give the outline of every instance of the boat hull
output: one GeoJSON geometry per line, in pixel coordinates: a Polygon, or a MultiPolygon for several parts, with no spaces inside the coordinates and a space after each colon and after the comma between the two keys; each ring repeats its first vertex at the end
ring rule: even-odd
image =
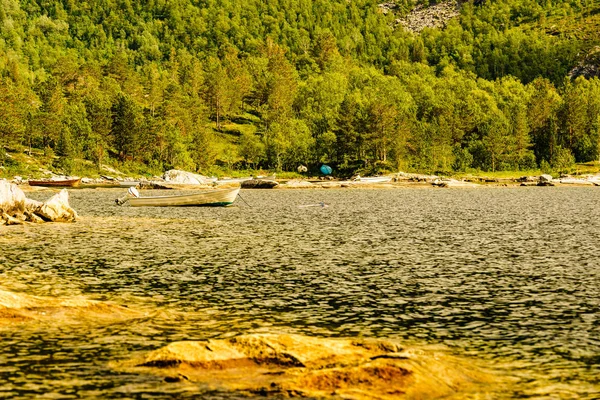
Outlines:
{"type": "Polygon", "coordinates": [[[46,181],[42,180],[38,181],[34,180],[29,180],[28,182],[30,186],[36,186],[59,187],[75,187],[79,186],[81,179],[74,179],[70,180],[58,180],[52,181],[50,180],[46,181]]]}
{"type": "Polygon", "coordinates": [[[393,177],[363,177],[355,179],[355,182],[360,183],[387,183],[391,181],[393,177]]]}
{"type": "Polygon", "coordinates": [[[191,194],[167,196],[147,197],[130,198],[129,202],[132,207],[136,207],[151,206],[155,207],[186,206],[192,207],[197,206],[224,206],[232,204],[235,200],[239,192],[240,188],[233,189],[218,189],[191,194]]]}

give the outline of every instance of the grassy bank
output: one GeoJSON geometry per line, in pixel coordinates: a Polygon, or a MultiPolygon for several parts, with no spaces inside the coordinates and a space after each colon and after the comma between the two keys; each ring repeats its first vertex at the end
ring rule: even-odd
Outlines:
{"type": "MultiPolygon", "coordinates": [[[[97,178],[107,175],[117,177],[150,178],[154,176],[160,176],[164,173],[162,169],[131,161],[120,162],[116,161],[109,163],[102,164],[100,169],[91,161],[80,159],[73,159],[69,173],[58,166],[58,157],[52,154],[45,154],[42,150],[34,149],[29,154],[29,149],[21,148],[19,149],[9,149],[4,158],[4,165],[0,166],[0,178],[10,179],[19,176],[25,179],[42,178],[52,174],[97,178]]],[[[545,170],[535,169],[519,171],[485,171],[473,170],[448,174],[444,176],[460,179],[471,179],[510,180],[525,176],[538,176],[542,174],[549,174],[556,178],[562,175],[591,175],[600,174],[600,162],[579,163],[561,170],[545,170]]],[[[216,165],[206,170],[198,171],[202,175],[218,177],[218,178],[229,177],[233,178],[276,174],[279,179],[298,179],[307,178],[306,174],[259,169],[232,169],[225,166],[216,165]]],[[[429,174],[425,171],[404,171],[407,172],[429,174]]]]}
{"type": "Polygon", "coordinates": [[[580,176],[600,174],[600,162],[594,162],[582,163],[574,164],[572,167],[561,170],[552,170],[548,171],[544,170],[536,169],[517,171],[480,171],[458,172],[452,175],[456,179],[485,178],[503,180],[516,179],[525,176],[538,176],[542,174],[548,174],[556,178],[562,175],[569,175],[580,176]]]}
{"type": "MultiPolygon", "coordinates": [[[[43,150],[21,148],[12,148],[6,152],[3,165],[0,165],[0,179],[12,179],[17,176],[27,179],[47,177],[51,174],[98,178],[102,176],[123,177],[148,178],[155,176],[160,176],[166,171],[162,169],[131,161],[103,163],[100,168],[89,160],[73,159],[69,172],[59,166],[58,157],[52,154],[46,154],[43,150]]],[[[303,175],[293,172],[279,172],[261,169],[233,169],[216,165],[206,170],[196,171],[200,174],[219,178],[228,177],[235,178],[253,176],[263,176],[275,174],[279,178],[285,179],[302,178],[303,175]]]]}

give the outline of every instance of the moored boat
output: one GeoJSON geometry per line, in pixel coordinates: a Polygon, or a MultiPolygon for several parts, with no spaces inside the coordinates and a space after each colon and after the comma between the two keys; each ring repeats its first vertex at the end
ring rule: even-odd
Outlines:
{"type": "MultiPolygon", "coordinates": [[[[238,195],[240,187],[230,189],[213,189],[190,194],[147,197],[128,197],[128,201],[132,207],[151,206],[159,207],[178,206],[224,206],[232,204],[238,195]]],[[[130,189],[130,193],[138,193],[130,189]]]]}
{"type": "Polygon", "coordinates": [[[393,177],[389,176],[379,176],[365,177],[361,177],[359,174],[355,179],[354,177],[354,182],[369,183],[386,183],[391,181],[393,177]]]}
{"type": "Polygon", "coordinates": [[[29,180],[28,182],[30,186],[36,186],[59,187],[78,187],[81,181],[81,178],[77,178],[75,179],[64,179],[60,180],[56,179],[48,180],[29,180]]]}

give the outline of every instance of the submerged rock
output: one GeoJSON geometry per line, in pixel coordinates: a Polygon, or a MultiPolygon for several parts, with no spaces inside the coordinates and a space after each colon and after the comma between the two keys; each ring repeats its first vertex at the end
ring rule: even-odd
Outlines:
{"type": "Polygon", "coordinates": [[[0,326],[16,323],[42,321],[63,322],[78,322],[84,320],[94,322],[110,321],[142,317],[142,313],[118,305],[76,297],[70,298],[56,298],[33,296],[21,293],[12,292],[0,289],[0,326]]]}
{"type": "Polygon", "coordinates": [[[25,222],[33,222],[37,223],[50,221],[55,222],[71,222],[77,220],[77,212],[69,206],[69,192],[65,188],[44,203],[38,201],[26,198],[24,192],[16,185],[8,182],[4,180],[0,180],[0,225],[9,224],[21,224],[25,222]]]}
{"type": "Polygon", "coordinates": [[[464,361],[440,352],[403,348],[398,343],[382,340],[327,339],[296,335],[254,334],[219,340],[176,342],[148,354],[144,357],[113,366],[130,372],[153,373],[165,376],[165,381],[176,381],[181,378],[221,389],[239,391],[247,393],[289,395],[304,397],[360,399],[430,398],[438,398],[467,393],[484,393],[496,380],[493,375],[481,371],[464,361]]]}

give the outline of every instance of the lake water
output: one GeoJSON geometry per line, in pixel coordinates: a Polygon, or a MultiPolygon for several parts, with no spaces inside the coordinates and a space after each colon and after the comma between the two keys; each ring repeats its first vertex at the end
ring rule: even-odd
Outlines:
{"type": "MultiPolygon", "coordinates": [[[[236,398],[235,393],[207,392],[189,383],[166,383],[159,377],[114,372],[107,364],[164,346],[172,341],[227,337],[254,332],[281,332],[340,337],[356,336],[399,339],[411,342],[446,346],[457,354],[476,358],[519,379],[505,397],[560,398],[600,398],[600,188],[512,188],[452,189],[412,188],[381,190],[244,190],[233,208],[135,208],[114,206],[114,199],[125,192],[118,190],[71,190],[71,204],[81,216],[79,223],[0,227],[0,288],[45,296],[80,296],[127,305],[133,309],[152,310],[151,317],[115,324],[23,324],[0,328],[0,397],[103,398],[184,398],[189,397],[236,398]],[[325,201],[330,207],[298,207],[325,201]]],[[[44,200],[53,192],[28,193],[29,197],[44,200]]]]}

